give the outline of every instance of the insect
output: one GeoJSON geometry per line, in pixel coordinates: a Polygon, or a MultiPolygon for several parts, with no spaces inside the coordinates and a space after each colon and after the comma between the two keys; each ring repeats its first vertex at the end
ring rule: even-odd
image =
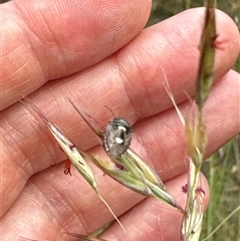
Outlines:
{"type": "Polygon", "coordinates": [[[83,114],[69,98],[69,101],[75,109],[81,116],[86,123],[92,130],[103,142],[103,146],[108,155],[114,158],[118,158],[119,157],[127,151],[131,143],[132,135],[133,131],[131,126],[130,125],[125,119],[116,117],[112,120],[108,122],[106,129],[96,120],[91,116],[83,111],[83,114]],[[95,123],[93,124],[98,127],[96,129],[91,123],[90,125],[90,121],[95,123]]]}
{"type": "Polygon", "coordinates": [[[111,156],[116,158],[121,156],[129,147],[131,143],[132,133],[132,129],[130,125],[125,119],[121,118],[114,118],[114,119],[108,122],[106,129],[104,133],[104,146],[107,153],[111,156]]]}

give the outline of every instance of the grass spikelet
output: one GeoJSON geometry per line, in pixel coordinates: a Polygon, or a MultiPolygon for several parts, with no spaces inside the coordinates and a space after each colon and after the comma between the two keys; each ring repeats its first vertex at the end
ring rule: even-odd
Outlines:
{"type": "Polygon", "coordinates": [[[200,188],[200,172],[203,161],[204,152],[207,144],[206,128],[202,114],[202,109],[209,95],[213,81],[213,74],[215,51],[213,43],[216,37],[215,17],[214,0],[208,0],[206,9],[204,26],[201,41],[200,59],[198,75],[196,83],[196,90],[195,99],[197,107],[193,122],[185,119],[185,130],[187,138],[187,143],[189,154],[189,170],[188,189],[187,196],[186,213],[183,218],[181,236],[183,241],[195,241],[199,240],[202,228],[203,214],[203,205],[205,192],[200,188]]]}
{"type": "MultiPolygon", "coordinates": [[[[89,183],[96,193],[101,200],[106,206],[115,219],[119,224],[125,233],[127,233],[126,232],[123,226],[117,217],[114,213],[109,205],[105,200],[100,194],[98,190],[96,181],[92,172],[86,161],[84,159],[81,153],[76,147],[63,133],[58,127],[44,116],[44,115],[38,107],[33,104],[27,97],[24,97],[25,102],[22,102],[28,104],[40,117],[45,123],[65,154],[66,154],[68,158],[81,175],[85,178],[85,180],[89,183]]],[[[70,170],[68,166],[65,168],[64,173],[66,174],[70,173],[70,170]]]]}
{"type": "Polygon", "coordinates": [[[165,81],[164,86],[173,104],[184,127],[187,140],[188,153],[189,157],[189,174],[187,188],[187,201],[185,211],[182,222],[181,237],[182,241],[198,241],[200,237],[202,227],[203,215],[203,205],[205,193],[200,186],[200,173],[207,143],[206,126],[202,114],[202,109],[209,95],[213,81],[214,56],[215,52],[213,41],[216,39],[215,14],[214,4],[212,0],[209,0],[205,15],[205,21],[203,31],[201,38],[200,55],[200,60],[198,74],[196,84],[196,89],[195,100],[197,107],[197,109],[192,120],[183,117],[177,106],[165,76],[165,81]]]}
{"type": "Polygon", "coordinates": [[[201,58],[200,56],[200,61],[198,70],[198,74],[196,84],[195,98],[198,108],[202,108],[208,97],[213,83],[214,75],[213,76],[215,54],[214,41],[217,37],[216,33],[215,16],[215,7],[214,0],[208,0],[206,9],[205,14],[205,20],[203,32],[201,37],[200,52],[201,58]]]}
{"type": "MultiPolygon", "coordinates": [[[[172,196],[168,193],[166,187],[158,176],[131,148],[128,148],[122,155],[115,157],[109,154],[106,150],[104,146],[104,130],[101,131],[93,127],[88,120],[88,118],[94,119],[85,113],[83,114],[70,100],[70,102],[94,133],[100,138],[104,149],[109,156],[110,160],[108,161],[103,160],[99,157],[94,157],[87,153],[82,153],[100,168],[103,172],[111,177],[115,180],[127,187],[143,195],[150,196],[154,197],[161,200],[182,212],[184,212],[180,206],[176,202],[172,196]]],[[[96,123],[96,120],[93,121],[96,123]]]]}

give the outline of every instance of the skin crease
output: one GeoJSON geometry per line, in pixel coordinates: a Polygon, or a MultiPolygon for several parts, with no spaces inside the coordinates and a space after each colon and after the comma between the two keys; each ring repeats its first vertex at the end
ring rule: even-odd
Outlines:
{"type": "MultiPolygon", "coordinates": [[[[164,180],[169,190],[179,203],[184,206],[186,196],[181,189],[187,182],[187,167],[186,148],[183,128],[163,86],[164,71],[174,96],[183,114],[188,115],[192,113],[192,106],[185,94],[193,96],[199,53],[198,47],[203,19],[204,9],[192,9],[179,14],[150,28],[142,30],[149,16],[151,5],[151,1],[83,1],[56,1],[18,0],[1,5],[2,19],[2,46],[1,60],[3,64],[1,83],[1,187],[1,224],[0,236],[3,241],[18,240],[20,236],[40,240],[77,240],[64,232],[88,234],[113,219],[111,215],[82,177],[73,168],[71,176],[65,176],[63,172],[65,156],[59,149],[45,125],[32,110],[18,102],[21,93],[29,96],[32,102],[38,106],[51,121],[57,124],[76,145],[94,154],[104,157],[104,153],[98,144],[98,140],[76,112],[67,100],[68,96],[81,109],[93,116],[102,124],[106,124],[113,115],[103,106],[107,105],[118,116],[126,118],[133,126],[134,133],[132,147],[164,180]]],[[[204,111],[209,139],[206,155],[207,157],[240,131],[239,98],[239,74],[231,70],[239,52],[239,32],[232,20],[222,12],[217,11],[217,28],[218,38],[221,48],[216,48],[215,84],[204,111]]],[[[162,240],[166,241],[180,240],[181,214],[152,198],[146,198],[131,191],[105,176],[97,168],[90,164],[96,177],[101,193],[121,220],[127,232],[127,237],[116,223],[101,236],[109,240],[162,240]]],[[[201,185],[206,194],[203,208],[206,208],[209,196],[207,182],[203,176],[201,185]]]]}

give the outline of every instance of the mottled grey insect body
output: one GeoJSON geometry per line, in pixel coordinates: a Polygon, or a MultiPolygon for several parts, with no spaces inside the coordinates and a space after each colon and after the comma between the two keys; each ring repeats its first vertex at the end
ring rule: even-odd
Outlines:
{"type": "Polygon", "coordinates": [[[131,127],[129,123],[125,120],[121,118],[114,118],[113,120],[108,123],[106,130],[104,134],[104,143],[105,149],[109,155],[116,158],[121,156],[129,147],[131,142],[132,132],[133,132],[131,127]]]}

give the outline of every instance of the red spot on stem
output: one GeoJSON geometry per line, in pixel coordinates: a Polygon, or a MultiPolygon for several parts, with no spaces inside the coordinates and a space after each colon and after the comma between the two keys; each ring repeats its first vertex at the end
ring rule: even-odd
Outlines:
{"type": "Polygon", "coordinates": [[[200,187],[199,186],[196,190],[197,196],[201,204],[203,204],[205,195],[205,191],[200,187]]]}
{"type": "Polygon", "coordinates": [[[75,146],[74,144],[70,144],[70,146],[69,146],[71,150],[76,147],[75,146]]]}
{"type": "Polygon", "coordinates": [[[182,189],[183,193],[187,193],[188,189],[188,184],[184,184],[186,185],[182,186],[182,189]]]}
{"type": "Polygon", "coordinates": [[[124,170],[124,166],[122,164],[118,163],[116,163],[116,167],[121,170],[124,170]]]}
{"type": "Polygon", "coordinates": [[[70,174],[68,175],[72,175],[71,172],[71,161],[68,159],[66,162],[64,169],[64,174],[66,175],[70,174]]]}
{"type": "Polygon", "coordinates": [[[219,35],[217,33],[212,39],[212,47],[216,49],[222,50],[226,49],[224,47],[224,43],[228,42],[228,40],[226,39],[219,39],[219,35]]]}

